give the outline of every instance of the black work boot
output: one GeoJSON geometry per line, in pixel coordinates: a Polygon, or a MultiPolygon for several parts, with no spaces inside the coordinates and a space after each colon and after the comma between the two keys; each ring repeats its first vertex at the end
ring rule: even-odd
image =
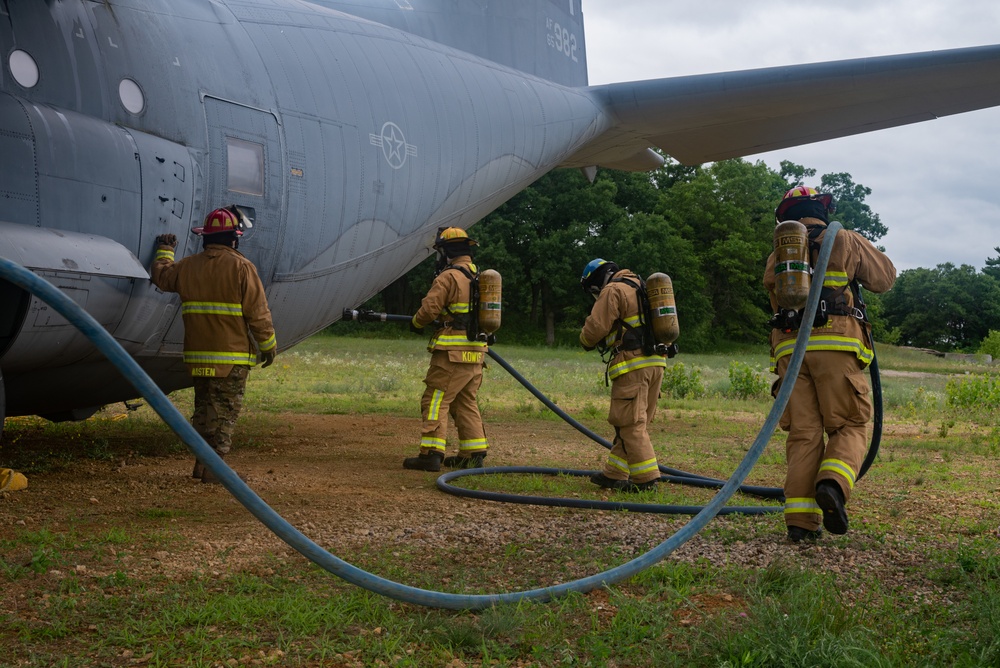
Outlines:
{"type": "Polygon", "coordinates": [[[654,479],[641,483],[628,482],[629,487],[624,491],[633,492],[640,492],[654,489],[659,480],[660,479],[654,479]]]}
{"type": "Polygon", "coordinates": [[[445,466],[451,468],[465,469],[482,468],[484,464],[484,460],[487,455],[486,453],[479,453],[469,456],[464,456],[460,455],[445,457],[441,463],[445,466]]]}
{"type": "Polygon", "coordinates": [[[598,473],[590,477],[590,481],[598,486],[616,491],[635,493],[648,490],[653,489],[659,480],[655,479],[641,483],[635,483],[630,480],[622,480],[609,478],[602,473],[598,473]]]}
{"type": "Polygon", "coordinates": [[[440,471],[443,455],[438,452],[431,452],[433,453],[421,454],[416,457],[405,458],[402,466],[406,469],[435,472],[440,471]]]}
{"type": "Polygon", "coordinates": [[[798,543],[803,541],[810,542],[815,542],[822,536],[822,529],[810,530],[796,526],[787,526],[787,536],[789,541],[793,543],[798,543]]]}
{"type": "Polygon", "coordinates": [[[612,479],[602,473],[598,473],[590,477],[591,482],[603,488],[610,489],[616,491],[630,491],[629,488],[631,484],[628,480],[612,479]]]}
{"type": "Polygon", "coordinates": [[[839,485],[832,481],[825,480],[818,483],[816,489],[816,502],[823,512],[823,525],[830,533],[840,535],[845,534],[848,530],[848,519],[844,504],[844,497],[839,485]]]}

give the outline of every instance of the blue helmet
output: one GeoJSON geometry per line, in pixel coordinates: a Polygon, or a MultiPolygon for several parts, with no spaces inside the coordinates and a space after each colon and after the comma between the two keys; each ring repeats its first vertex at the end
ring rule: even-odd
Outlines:
{"type": "Polygon", "coordinates": [[[584,269],[580,280],[582,288],[587,292],[596,296],[601,290],[607,282],[606,278],[618,270],[617,265],[613,262],[598,258],[589,262],[584,269]]]}

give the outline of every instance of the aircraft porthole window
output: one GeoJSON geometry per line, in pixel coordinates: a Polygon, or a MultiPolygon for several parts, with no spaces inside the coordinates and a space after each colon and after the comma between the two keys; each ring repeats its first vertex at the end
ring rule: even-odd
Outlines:
{"type": "Polygon", "coordinates": [[[263,197],[265,172],[264,163],[264,145],[226,136],[227,152],[227,190],[263,197]]]}
{"type": "Polygon", "coordinates": [[[9,65],[12,76],[18,84],[25,88],[32,88],[39,82],[39,72],[37,64],[32,56],[26,52],[18,49],[13,51],[9,57],[9,65]]]}
{"type": "Polygon", "coordinates": [[[126,110],[133,114],[141,114],[145,107],[145,97],[140,87],[134,80],[127,78],[123,78],[119,85],[119,96],[122,104],[126,110]]]}

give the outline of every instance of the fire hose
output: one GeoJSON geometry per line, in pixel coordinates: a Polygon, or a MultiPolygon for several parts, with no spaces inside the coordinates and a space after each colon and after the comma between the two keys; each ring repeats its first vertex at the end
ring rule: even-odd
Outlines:
{"type": "MultiPolygon", "coordinates": [[[[276,512],[242,480],[202,438],[142,368],[94,318],[55,286],[29,270],[5,258],[0,258],[0,278],[33,294],[56,310],[87,337],[123,375],[205,466],[220,479],[222,485],[253,515],[280,539],[311,561],[332,574],[365,589],[400,601],[429,607],[459,610],[476,610],[523,601],[546,602],[573,592],[583,593],[623,581],[658,563],[704,528],[739,488],[762,453],[790,396],[794,383],[783,384],[759,433],[740,464],[711,500],[674,534],[651,550],[617,567],[580,579],[547,587],[508,593],[471,595],[432,591],[391,581],[363,570],[335,556],[304,535],[276,512]]],[[[821,248],[814,273],[824,275],[840,223],[832,222],[821,248]]],[[[809,330],[801,329],[788,368],[789,377],[796,377],[804,357],[809,330]]],[[[805,309],[805,322],[814,319],[820,299],[821,280],[812,285],[805,309]]]]}
{"type": "MultiPolygon", "coordinates": [[[[504,466],[454,470],[439,476],[435,483],[440,490],[456,496],[518,504],[669,514],[697,514],[704,507],[695,505],[670,505],[538,496],[476,490],[453,485],[452,481],[468,476],[496,474],[516,474],[589,477],[596,471],[542,467],[504,466]]],[[[493,349],[489,348],[486,353],[511,375],[536,398],[572,427],[606,449],[611,450],[614,445],[576,420],[546,396],[493,349]]],[[[863,478],[876,457],[881,437],[883,410],[880,378],[872,341],[873,358],[871,364],[874,425],[871,443],[856,480],[863,478]]],[[[725,485],[725,481],[659,465],[661,476],[658,481],[695,487],[720,489],[725,485]]],[[[344,319],[362,322],[388,322],[411,323],[412,316],[364,310],[344,309],[344,319]]],[[[784,501],[784,491],[780,488],[740,485],[738,492],[763,499],[784,501]]],[[[767,514],[783,511],[781,506],[724,506],[717,514],[767,514]]],[[[819,274],[818,283],[822,284],[823,275],[819,274]]]]}

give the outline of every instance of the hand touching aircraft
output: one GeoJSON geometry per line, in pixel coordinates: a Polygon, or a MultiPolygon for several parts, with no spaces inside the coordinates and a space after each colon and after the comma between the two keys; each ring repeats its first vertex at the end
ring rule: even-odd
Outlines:
{"type": "MultiPolygon", "coordinates": [[[[340,318],[426,257],[438,226],[468,227],[553,168],[651,170],[663,162],[656,148],[684,163],[695,164],[901,125],[1000,104],[1000,47],[984,47],[603,85],[588,87],[582,0],[0,0],[0,255],[24,265],[64,290],[102,324],[166,392],[191,383],[181,359],[182,327],[176,295],[160,293],[147,277],[157,234],[179,236],[178,258],[200,250],[190,230],[213,208],[236,203],[254,223],[239,247],[255,264],[266,287],[281,349],[286,349],[340,318]]],[[[136,392],[86,339],[43,302],[7,283],[0,284],[0,415],[36,414],[55,420],[86,418],[103,405],[135,397],[136,392]]]]}

